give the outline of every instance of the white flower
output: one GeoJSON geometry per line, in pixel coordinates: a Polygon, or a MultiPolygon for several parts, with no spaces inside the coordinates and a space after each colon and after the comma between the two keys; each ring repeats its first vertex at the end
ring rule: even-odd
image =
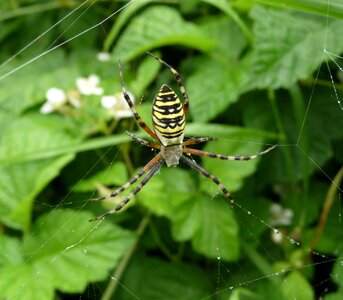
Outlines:
{"type": "Polygon", "coordinates": [[[106,52],[99,52],[97,55],[97,59],[102,62],[106,62],[110,60],[111,56],[110,53],[106,52]]]}
{"type": "MultiPolygon", "coordinates": [[[[133,116],[133,114],[122,93],[121,92],[114,95],[103,96],[101,100],[101,105],[107,110],[109,114],[118,119],[127,118],[129,118],[133,116]]],[[[133,103],[136,101],[133,95],[129,92],[128,93],[133,103]]]]}
{"type": "Polygon", "coordinates": [[[67,99],[65,92],[61,89],[57,88],[50,88],[47,92],[46,94],[47,102],[51,103],[52,105],[59,106],[65,103],[67,99]]]}
{"type": "Polygon", "coordinates": [[[270,208],[271,217],[270,220],[270,225],[274,226],[278,226],[282,225],[283,226],[287,226],[291,224],[293,216],[293,211],[290,209],[284,209],[280,204],[274,203],[273,203],[270,208]]]}
{"type": "Polygon", "coordinates": [[[77,78],[76,83],[79,90],[81,94],[86,95],[99,95],[103,94],[103,89],[97,86],[100,82],[100,78],[97,75],[93,74],[86,78],[77,78]]]}
{"type": "Polygon", "coordinates": [[[62,89],[56,88],[52,87],[54,88],[50,88],[46,93],[46,97],[47,99],[46,101],[40,109],[41,114],[46,114],[50,113],[60,107],[67,102],[67,97],[65,93],[62,89]]]}
{"type": "Polygon", "coordinates": [[[40,112],[43,114],[48,114],[54,111],[54,108],[52,104],[48,102],[45,102],[40,109],[40,112]]]}
{"type": "Polygon", "coordinates": [[[104,108],[109,109],[115,108],[114,107],[118,101],[118,100],[114,95],[110,95],[108,96],[103,96],[101,99],[101,104],[104,108]]]}

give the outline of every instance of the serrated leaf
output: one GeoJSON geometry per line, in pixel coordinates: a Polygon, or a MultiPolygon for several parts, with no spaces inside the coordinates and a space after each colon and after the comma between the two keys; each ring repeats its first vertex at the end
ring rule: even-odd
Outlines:
{"type": "Polygon", "coordinates": [[[297,271],[292,271],[285,279],[282,283],[281,286],[285,299],[289,299],[308,300],[315,299],[314,292],[310,284],[309,283],[302,274],[297,271]]]}
{"type": "Polygon", "coordinates": [[[155,300],[161,299],[168,300],[181,299],[185,300],[202,299],[211,293],[211,285],[207,274],[202,270],[194,265],[183,263],[169,263],[159,259],[153,259],[146,257],[141,257],[132,262],[127,271],[123,279],[123,283],[126,289],[121,290],[120,295],[115,297],[117,299],[132,299],[132,294],[137,295],[138,299],[155,300]],[[131,291],[128,294],[127,290],[131,291]]]}
{"type": "Polygon", "coordinates": [[[213,47],[214,41],[205,36],[197,26],[183,20],[179,12],[175,9],[165,6],[154,6],[146,9],[130,23],[128,27],[123,33],[119,39],[117,44],[112,53],[115,60],[121,59],[123,61],[128,61],[150,49],[171,44],[175,45],[176,44],[187,46],[202,51],[208,51],[213,47]]]}
{"type": "Polygon", "coordinates": [[[224,62],[227,62],[229,59],[233,61],[238,59],[241,54],[243,50],[247,45],[247,41],[238,27],[235,22],[226,16],[214,16],[203,19],[199,25],[204,33],[209,37],[216,40],[216,47],[211,50],[211,57],[215,57],[224,62]],[[233,48],[232,45],[236,45],[233,48]]]}
{"type": "MultiPolygon", "coordinates": [[[[78,71],[75,64],[71,64],[67,63],[67,59],[62,51],[54,51],[54,52],[26,66],[21,70],[16,72],[15,75],[11,75],[2,79],[1,77],[6,75],[27,62],[22,60],[14,60],[2,67],[0,75],[0,90],[2,91],[0,101],[1,109],[11,115],[12,117],[18,115],[29,107],[43,102],[45,98],[45,93],[50,87],[70,88],[71,83],[73,86],[78,73],[78,71]]],[[[2,130],[6,124],[1,119],[2,130]]]]}
{"type": "MultiPolygon", "coordinates": [[[[256,171],[259,160],[264,159],[268,159],[268,154],[253,160],[245,161],[226,161],[204,157],[203,160],[203,167],[217,177],[227,188],[231,192],[238,191],[242,186],[245,178],[256,171]]],[[[263,149],[262,144],[254,143],[248,143],[241,141],[234,140],[229,142],[213,142],[206,145],[204,149],[205,151],[228,155],[236,155],[251,156],[269,147],[265,146],[263,149]]],[[[202,190],[210,193],[217,193],[218,189],[213,183],[208,180],[202,180],[201,185],[202,190]]]]}
{"type": "Polygon", "coordinates": [[[53,299],[54,290],[58,289],[70,293],[82,292],[88,283],[105,279],[109,270],[117,265],[119,259],[133,241],[133,234],[105,221],[100,224],[87,222],[93,216],[86,212],[67,210],[60,211],[56,210],[39,218],[35,224],[30,234],[26,235],[22,244],[22,262],[8,262],[2,266],[2,271],[0,275],[0,296],[14,299],[53,299]]]}
{"type": "Polygon", "coordinates": [[[92,191],[96,190],[98,184],[107,185],[114,185],[119,186],[127,182],[128,178],[127,177],[127,172],[126,168],[124,164],[120,162],[116,162],[104,170],[89,178],[83,180],[74,187],[73,186],[73,191],[80,192],[92,191]]]}
{"type": "Polygon", "coordinates": [[[309,77],[322,61],[324,47],[335,53],[340,53],[343,49],[343,40],[337,30],[342,27],[343,21],[337,21],[327,24],[326,19],[314,18],[305,18],[301,15],[292,13],[285,10],[278,10],[268,9],[258,6],[253,10],[251,15],[255,22],[254,27],[255,44],[253,54],[252,68],[250,74],[250,79],[246,90],[257,88],[269,88],[276,89],[281,87],[286,88],[294,84],[297,80],[309,77]],[[324,42],[324,37],[326,40],[326,46],[324,42]]]}
{"type": "Polygon", "coordinates": [[[53,178],[57,176],[62,167],[63,167],[74,158],[73,153],[66,154],[52,159],[39,160],[28,162],[11,163],[11,156],[16,157],[23,157],[28,154],[48,149],[60,147],[67,143],[79,141],[80,138],[74,135],[70,126],[64,123],[62,118],[52,116],[28,115],[12,123],[1,138],[0,155],[2,162],[0,166],[0,219],[9,226],[19,229],[26,230],[29,225],[33,201],[36,196],[53,178]]]}
{"type": "Polygon", "coordinates": [[[190,196],[195,189],[194,183],[189,172],[189,171],[178,168],[167,168],[164,166],[160,173],[154,176],[147,186],[141,191],[140,195],[143,204],[156,214],[161,216],[165,216],[172,219],[177,209],[179,204],[185,202],[190,196]]]}
{"type": "Polygon", "coordinates": [[[197,197],[192,197],[186,202],[181,204],[173,217],[173,236],[179,241],[191,239],[192,245],[195,251],[211,258],[220,258],[228,261],[238,259],[239,251],[238,226],[234,218],[230,205],[220,198],[213,198],[201,194],[197,197]]]}
{"type": "Polygon", "coordinates": [[[241,87],[244,83],[247,77],[244,66],[242,65],[234,65],[230,66],[210,59],[204,59],[199,70],[187,78],[186,85],[190,100],[190,113],[195,122],[203,122],[211,120],[226,109],[231,104],[237,101],[241,91],[241,87]]]}

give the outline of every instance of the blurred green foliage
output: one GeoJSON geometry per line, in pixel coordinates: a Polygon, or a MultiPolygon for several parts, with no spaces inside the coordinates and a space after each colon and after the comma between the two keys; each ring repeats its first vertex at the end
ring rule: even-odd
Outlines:
{"type": "Polygon", "coordinates": [[[342,161],[343,117],[338,101],[342,98],[342,57],[332,57],[343,52],[343,7],[336,1],[306,0],[292,1],[247,0],[227,1],[223,0],[119,1],[5,1],[1,3],[0,102],[0,299],[65,299],[71,292],[88,299],[313,299],[320,296],[330,300],[343,298],[342,276],[343,236],[340,205],[337,190],[342,177],[342,161]],[[202,146],[203,150],[225,154],[251,155],[275,144],[281,145],[266,156],[247,162],[226,162],[207,158],[197,159],[202,166],[218,177],[233,194],[237,205],[233,209],[214,184],[192,170],[183,167],[162,169],[124,210],[100,222],[87,222],[92,218],[112,208],[122,200],[123,195],[104,203],[90,202],[90,198],[106,194],[126,181],[156,153],[130,141],[125,129],[146,138],[146,134],[129,118],[121,118],[118,112],[124,108],[106,109],[101,103],[101,94],[83,95],[75,80],[96,74],[100,81],[95,84],[106,95],[122,97],[117,68],[118,59],[122,61],[127,88],[136,98],[137,109],[147,124],[151,124],[151,101],[162,83],[168,83],[178,91],[174,78],[168,70],[146,55],[151,50],[180,71],[190,99],[190,108],[186,129],[186,136],[215,136],[218,140],[202,146]],[[49,113],[43,111],[47,91],[53,87],[64,91],[68,101],[55,105],[49,113]],[[275,202],[293,211],[290,224],[275,224],[269,208],[275,202]]]}

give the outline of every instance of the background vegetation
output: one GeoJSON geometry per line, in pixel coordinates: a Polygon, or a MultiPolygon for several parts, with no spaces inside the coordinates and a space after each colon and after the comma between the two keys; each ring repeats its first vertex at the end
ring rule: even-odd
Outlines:
{"type": "Polygon", "coordinates": [[[120,12],[113,14],[127,2],[113,1],[87,1],[75,12],[68,16],[80,1],[11,1],[1,3],[0,132],[0,299],[67,299],[74,297],[92,299],[313,299],[320,296],[330,300],[343,298],[342,258],[343,245],[341,190],[337,191],[341,179],[343,124],[342,111],[338,101],[342,96],[342,58],[332,57],[343,52],[343,7],[336,1],[316,0],[282,1],[262,0],[135,1],[120,12]],[[216,136],[218,140],[202,146],[204,150],[227,154],[253,154],[273,144],[281,145],[263,158],[247,162],[229,162],[194,158],[223,182],[233,194],[238,205],[232,209],[215,185],[184,166],[162,169],[129,205],[128,209],[101,222],[87,221],[115,206],[123,197],[104,203],[91,203],[90,198],[105,194],[124,183],[155,154],[130,140],[123,132],[129,130],[146,137],[130,118],[120,118],[115,110],[104,109],[100,94],[82,95],[76,88],[76,79],[96,73],[105,96],[121,93],[116,61],[122,60],[127,88],[136,97],[137,108],[145,121],[150,124],[151,101],[162,83],[168,83],[178,92],[173,75],[145,53],[149,49],[180,71],[191,100],[186,132],[187,136],[216,136]],[[52,113],[42,113],[47,91],[52,87],[63,89],[70,100],[54,107],[52,113]],[[281,210],[276,216],[271,214],[271,203],[278,203],[292,212],[281,210]],[[99,52],[110,53],[110,59],[103,58],[97,59],[99,52]]]}

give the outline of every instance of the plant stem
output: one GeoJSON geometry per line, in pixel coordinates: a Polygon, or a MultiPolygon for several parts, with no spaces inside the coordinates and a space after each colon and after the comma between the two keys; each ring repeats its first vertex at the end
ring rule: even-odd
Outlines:
{"type": "Polygon", "coordinates": [[[320,237],[324,229],[328,216],[328,215],[333,204],[335,198],[335,194],[336,190],[338,190],[343,177],[343,167],[341,167],[341,168],[336,175],[333,180],[329,188],[324,202],[322,211],[319,220],[316,230],[312,239],[310,249],[310,253],[312,253],[313,249],[315,249],[320,239],[320,237]]]}
{"type": "Polygon", "coordinates": [[[127,251],[126,253],[121,260],[118,266],[111,277],[115,279],[115,280],[111,279],[108,284],[104,293],[101,298],[101,300],[110,300],[112,296],[115,292],[118,286],[118,284],[123,275],[130,260],[132,256],[136,249],[141,237],[145,231],[150,221],[151,215],[149,211],[143,218],[138,227],[136,231],[137,236],[135,241],[127,251]]]}

